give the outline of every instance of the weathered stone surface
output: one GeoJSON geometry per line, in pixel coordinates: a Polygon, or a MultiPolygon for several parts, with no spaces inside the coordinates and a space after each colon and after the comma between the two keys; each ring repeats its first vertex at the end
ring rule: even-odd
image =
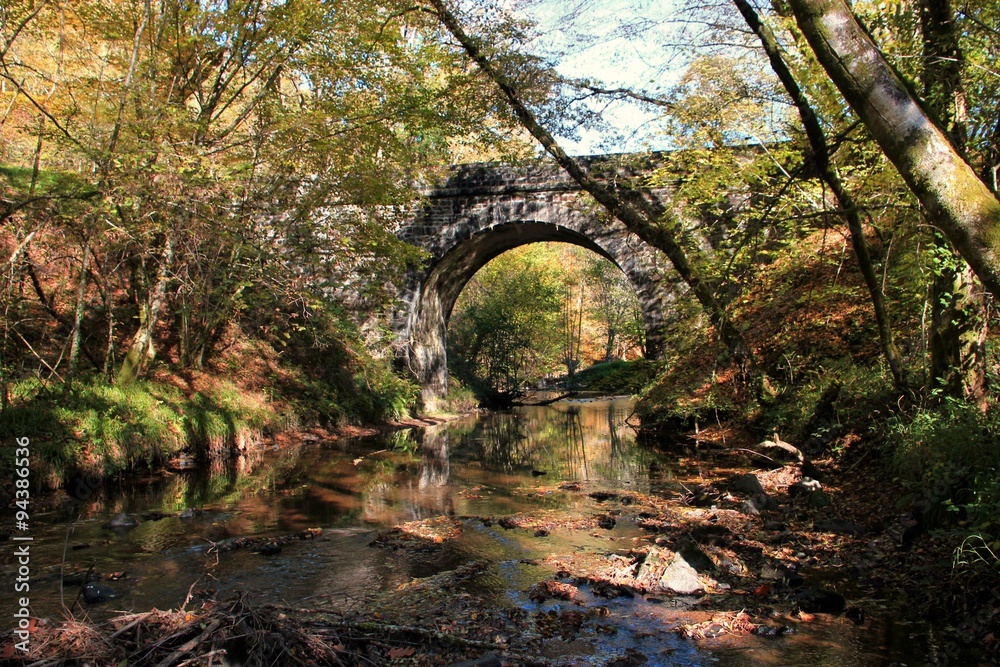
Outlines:
{"type": "Polygon", "coordinates": [[[698,573],[685,559],[680,553],[675,553],[659,581],[660,589],[669,590],[681,594],[691,594],[704,590],[698,578],[698,573]]]}
{"type": "MultiPolygon", "coordinates": [[[[396,234],[426,251],[430,257],[422,269],[411,272],[401,291],[401,307],[392,317],[401,363],[409,368],[421,385],[425,405],[447,394],[446,325],[457,297],[470,278],[489,261],[505,251],[529,243],[551,241],[568,242],[587,248],[613,261],[628,278],[642,306],[646,327],[647,356],[658,356],[671,305],[683,287],[664,254],[646,244],[582,195],[579,186],[559,168],[547,162],[517,166],[478,164],[456,166],[442,186],[426,190],[424,206],[396,234]]],[[[615,181],[619,186],[648,172],[659,163],[655,154],[637,167],[632,156],[595,156],[581,161],[599,178],[615,181]]],[[[656,188],[649,194],[669,205],[671,187],[656,188]]]]}
{"type": "Polygon", "coordinates": [[[808,477],[803,477],[788,487],[788,493],[790,497],[806,496],[812,493],[821,491],[822,485],[817,481],[808,477]]]}
{"type": "Polygon", "coordinates": [[[710,556],[697,544],[693,542],[686,542],[679,547],[678,551],[684,558],[697,572],[708,574],[716,571],[716,565],[710,556]]]}
{"type": "Polygon", "coordinates": [[[126,513],[119,513],[110,519],[107,523],[103,525],[104,528],[116,530],[127,530],[138,526],[138,521],[130,515],[126,513]]]}
{"type": "Polygon", "coordinates": [[[704,588],[698,577],[698,572],[684,557],[681,553],[673,553],[665,549],[652,547],[647,554],[636,575],[636,581],[650,590],[656,590],[671,591],[678,594],[691,594],[701,592],[704,588]]]}
{"type": "Polygon", "coordinates": [[[741,513],[751,516],[757,516],[763,511],[774,508],[774,501],[765,494],[756,494],[744,500],[740,508],[741,513]]]}
{"type": "Polygon", "coordinates": [[[635,577],[636,581],[643,585],[651,587],[658,580],[670,559],[671,553],[667,550],[656,547],[651,547],[647,553],[637,572],[635,577]]]}
{"type": "Polygon", "coordinates": [[[109,587],[93,582],[88,582],[84,587],[83,595],[85,600],[88,604],[99,604],[113,599],[118,596],[115,591],[109,587]]]}

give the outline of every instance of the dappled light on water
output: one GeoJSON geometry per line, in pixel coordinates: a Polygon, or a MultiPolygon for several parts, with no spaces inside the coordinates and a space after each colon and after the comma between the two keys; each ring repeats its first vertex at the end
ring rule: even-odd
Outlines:
{"type": "MultiPolygon", "coordinates": [[[[472,612],[507,630],[500,634],[515,643],[518,633],[539,637],[533,650],[559,664],[599,665],[636,650],[652,665],[883,665],[887,655],[911,665],[926,664],[927,647],[908,640],[904,625],[872,621],[862,628],[841,617],[772,620],[798,631],[776,640],[742,634],[762,619],[750,620],[706,579],[713,595],[657,593],[656,584],[672,552],[670,525],[711,519],[713,510],[674,505],[685,481],[702,468],[701,452],[665,453],[640,443],[630,422],[631,401],[584,399],[465,418],[417,431],[361,440],[320,442],[243,459],[214,474],[179,473],[126,486],[102,488],[84,502],[71,501],[42,515],[33,551],[40,573],[32,589],[35,615],[58,615],[60,562],[66,544],[66,597],[72,601],[89,569],[115,597],[86,609],[98,621],[115,610],[164,609],[247,591],[257,601],[309,607],[364,608],[389,622],[412,623],[414,617],[462,619],[472,612]],[[111,517],[124,511],[140,522],[127,531],[104,528],[111,517]]],[[[704,535],[733,535],[721,523],[704,535]]],[[[705,554],[730,553],[705,542],[705,554]]]]}

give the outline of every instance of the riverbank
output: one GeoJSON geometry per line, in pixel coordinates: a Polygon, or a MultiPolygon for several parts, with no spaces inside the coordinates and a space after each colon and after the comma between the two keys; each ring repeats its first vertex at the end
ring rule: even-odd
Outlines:
{"type": "MultiPolygon", "coordinates": [[[[198,465],[206,467],[241,454],[296,442],[298,434],[311,431],[310,437],[332,438],[369,436],[382,430],[427,425],[448,417],[413,418],[418,390],[413,382],[394,375],[387,359],[373,357],[361,346],[317,350],[312,357],[304,352],[280,352],[274,345],[233,328],[227,331],[220,353],[199,370],[183,366],[170,356],[156,363],[145,377],[127,381],[86,374],[74,380],[29,378],[2,382],[2,402],[0,413],[0,439],[7,443],[26,436],[32,441],[31,482],[33,494],[52,491],[82,479],[92,486],[112,480],[198,465]]],[[[0,489],[13,484],[13,457],[0,459],[0,489]]],[[[461,399],[447,403],[456,412],[468,407],[461,399]]]]}
{"type": "MultiPolygon", "coordinates": [[[[128,543],[156,545],[140,562],[99,561],[96,583],[116,590],[118,598],[86,608],[94,623],[38,621],[32,659],[69,655],[96,664],[201,660],[225,654],[267,663],[448,665],[464,660],[511,665],[641,664],[812,665],[820,654],[834,665],[931,664],[953,639],[920,617],[912,590],[932,591],[918,576],[940,556],[931,540],[922,538],[905,554],[896,545],[906,525],[885,508],[884,497],[900,490],[855,459],[814,458],[807,466],[823,488],[802,484],[803,463],[768,463],[779,456],[737,428],[709,427],[651,448],[637,444],[626,402],[590,402],[490,415],[429,429],[402,442],[389,438],[298,447],[301,458],[261,484],[247,483],[241,495],[210,498],[194,520],[152,513],[185,494],[170,490],[154,506],[107,498],[73,536],[69,570],[86,575],[90,555],[76,543],[111,540],[102,550],[129,552],[128,543]],[[125,533],[102,531],[93,525],[120,511],[144,512],[141,525],[125,533]],[[170,613],[136,604],[153,594],[173,600],[170,613]],[[158,571],[179,568],[189,574],[166,589],[158,571]]],[[[53,526],[53,558],[58,561],[65,537],[53,526]]],[[[965,653],[961,664],[978,664],[965,653]]]]}

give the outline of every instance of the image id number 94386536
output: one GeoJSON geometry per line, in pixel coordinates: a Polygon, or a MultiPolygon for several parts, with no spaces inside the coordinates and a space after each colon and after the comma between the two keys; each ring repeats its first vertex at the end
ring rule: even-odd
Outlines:
{"type": "Polygon", "coordinates": [[[26,436],[16,439],[14,468],[15,472],[15,522],[16,532],[11,538],[15,545],[16,572],[14,583],[14,592],[18,595],[14,621],[15,648],[18,652],[27,653],[29,649],[30,635],[30,543],[33,539],[29,533],[30,519],[29,507],[30,497],[30,441],[26,436]]]}

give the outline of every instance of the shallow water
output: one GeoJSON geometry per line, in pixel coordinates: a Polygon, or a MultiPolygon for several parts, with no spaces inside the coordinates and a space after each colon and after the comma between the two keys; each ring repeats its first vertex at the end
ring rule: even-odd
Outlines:
{"type": "MultiPolygon", "coordinates": [[[[315,443],[240,460],[216,473],[181,473],[102,488],[86,502],[70,501],[33,517],[31,603],[35,616],[60,616],[59,572],[125,573],[120,581],[101,581],[118,594],[111,602],[86,608],[94,619],[116,611],[177,608],[189,594],[211,589],[219,598],[243,590],[264,601],[306,606],[319,596],[325,605],[349,606],[357,599],[476,560],[489,560],[493,565],[471,585],[501,602],[531,611],[559,610],[553,601],[539,607],[523,591],[552,572],[521,561],[544,558],[550,551],[607,551],[617,546],[586,531],[556,531],[541,540],[527,530],[507,530],[472,519],[464,520],[462,534],[427,554],[370,547],[377,533],[402,522],[445,515],[463,517],[547,511],[554,517],[600,512],[587,492],[610,489],[657,493],[679,489],[675,458],[639,444],[629,418],[632,403],[627,399],[573,401],[472,417],[414,432],[400,432],[384,438],[315,443]],[[287,543],[279,555],[263,556],[244,549],[220,552],[212,547],[233,537],[286,535],[309,528],[322,528],[321,538],[287,543]],[[101,528],[117,512],[168,514],[160,520],[147,519],[128,532],[101,528]],[[560,481],[577,481],[585,493],[559,491],[560,481]],[[201,515],[187,520],[177,516],[186,508],[201,508],[201,515]]],[[[642,598],[595,601],[583,586],[584,603],[609,607],[607,622],[619,626],[616,634],[590,637],[586,650],[566,642],[550,641],[553,655],[572,656],[576,664],[603,664],[629,646],[644,652],[651,665],[776,665],[814,667],[853,665],[934,665],[927,626],[885,620],[894,617],[865,602],[871,619],[861,628],[838,617],[801,626],[796,634],[775,641],[752,637],[691,642],[664,630],[675,624],[683,610],[669,604],[655,604],[642,598]]],[[[629,544],[643,532],[625,520],[614,530],[614,540],[629,544]]],[[[3,581],[14,581],[13,548],[3,549],[3,581]]],[[[0,613],[11,619],[13,598],[0,597],[0,613]]],[[[67,586],[62,594],[68,606],[78,594],[79,586],[67,586]]]]}

